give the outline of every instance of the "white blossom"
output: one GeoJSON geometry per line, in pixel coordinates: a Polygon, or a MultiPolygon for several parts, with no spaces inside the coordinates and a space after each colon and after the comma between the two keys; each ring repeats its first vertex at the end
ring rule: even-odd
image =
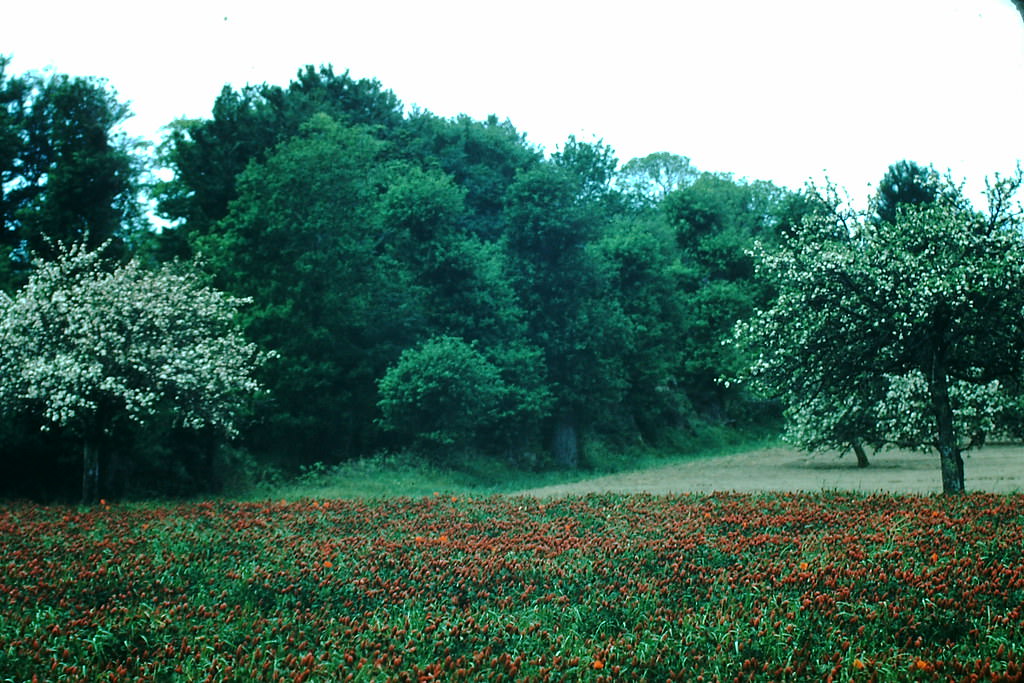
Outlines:
{"type": "Polygon", "coordinates": [[[171,411],[181,425],[192,427],[211,425],[233,432],[238,412],[249,396],[261,389],[252,372],[269,357],[244,339],[235,321],[239,308],[247,302],[208,287],[195,272],[174,264],[151,272],[134,260],[110,269],[98,251],[72,246],[53,261],[38,264],[28,283],[12,297],[0,296],[0,407],[11,410],[36,409],[53,425],[81,430],[106,429],[117,414],[142,424],[161,411],[171,411]]]}

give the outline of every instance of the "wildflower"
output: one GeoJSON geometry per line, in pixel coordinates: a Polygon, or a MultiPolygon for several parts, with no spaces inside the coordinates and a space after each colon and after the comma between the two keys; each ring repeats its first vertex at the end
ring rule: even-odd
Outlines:
{"type": "Polygon", "coordinates": [[[930,557],[931,562],[934,563],[938,561],[939,557],[937,553],[933,552],[931,556],[930,557]]]}
{"type": "Polygon", "coordinates": [[[802,571],[807,571],[809,568],[809,563],[807,562],[801,562],[798,568],[802,571]]]}
{"type": "Polygon", "coordinates": [[[604,664],[602,660],[598,659],[597,659],[592,663],[592,668],[596,670],[600,670],[604,668],[604,664]]]}
{"type": "Polygon", "coordinates": [[[323,563],[323,566],[328,569],[332,568],[333,566],[333,562],[329,560],[325,560],[323,563]]]}
{"type": "Polygon", "coordinates": [[[446,535],[442,534],[439,539],[441,543],[448,543],[450,538],[446,535]]]}
{"type": "Polygon", "coordinates": [[[859,670],[863,670],[866,666],[864,662],[858,658],[854,658],[852,665],[855,669],[859,670]]]}
{"type": "Polygon", "coordinates": [[[918,659],[915,664],[916,668],[923,671],[929,669],[929,665],[925,660],[918,659]]]}

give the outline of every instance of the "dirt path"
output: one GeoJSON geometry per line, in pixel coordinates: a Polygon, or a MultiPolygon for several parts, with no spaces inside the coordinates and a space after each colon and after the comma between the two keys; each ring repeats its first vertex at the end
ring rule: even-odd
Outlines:
{"type": "MultiPolygon", "coordinates": [[[[925,494],[942,492],[938,455],[903,452],[881,453],[873,457],[868,468],[858,468],[852,453],[840,459],[836,453],[808,454],[785,448],[774,449],[717,457],[704,458],[647,470],[604,476],[575,483],[524,490],[520,494],[550,497],[598,492],[647,493],[708,493],[718,491],[752,492],[757,491],[806,491],[839,490],[925,494]]],[[[990,446],[965,456],[965,483],[967,490],[1004,493],[1024,491],[1024,446],[990,446]]]]}

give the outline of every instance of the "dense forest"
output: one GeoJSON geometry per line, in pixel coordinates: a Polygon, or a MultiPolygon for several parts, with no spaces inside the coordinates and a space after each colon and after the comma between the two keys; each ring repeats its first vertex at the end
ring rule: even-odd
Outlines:
{"type": "MultiPolygon", "coordinates": [[[[683,156],[660,151],[621,163],[608,144],[571,138],[552,152],[539,149],[507,119],[444,118],[406,107],[378,82],[305,66],[288,86],[224,87],[207,119],[173,121],[160,145],[150,149],[118,131],[130,112],[104,81],[60,75],[7,75],[0,64],[0,288],[11,302],[30,289],[44,304],[55,299],[33,274],[77,244],[81,253],[100,253],[108,275],[128,263],[153,273],[185,270],[200,281],[195,292],[224,292],[248,354],[261,353],[244,396],[237,397],[230,430],[214,420],[186,419],[180,396],[132,411],[138,400],[108,393],[74,404],[105,417],[88,428],[99,471],[96,496],[207,494],[269,468],[286,471],[403,450],[442,464],[455,453],[503,459],[524,468],[585,467],[594,446],[674,450],[717,430],[779,430],[787,403],[784,390],[752,392],[740,378],[758,355],[756,346],[729,343],[737,323],[769,308],[786,284],[757,274],[762,258],[824,216],[837,217],[841,209],[827,189],[790,189],[697,169],[683,156]]],[[[49,399],[39,388],[5,394],[0,440],[4,474],[0,495],[71,500],[81,493],[83,423],[40,408],[49,399]]],[[[894,222],[901,206],[936,203],[935,172],[910,161],[886,169],[872,210],[877,223],[894,222]]],[[[859,446],[858,434],[836,441],[859,446]]]]}

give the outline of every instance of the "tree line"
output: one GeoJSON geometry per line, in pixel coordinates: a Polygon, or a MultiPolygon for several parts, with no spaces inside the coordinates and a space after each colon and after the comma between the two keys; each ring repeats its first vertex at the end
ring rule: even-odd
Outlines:
{"type": "MultiPolygon", "coordinates": [[[[106,394],[106,413],[139,419],[107,419],[91,438],[103,461],[97,490],[115,494],[183,494],[210,491],[258,463],[289,469],[405,449],[440,462],[455,452],[504,458],[528,467],[584,465],[589,443],[671,447],[708,428],[776,424],[781,413],[812,415],[820,401],[855,399],[867,407],[879,398],[861,385],[787,384],[762,371],[767,329],[789,329],[785,319],[762,319],[788,297],[790,263],[771,261],[781,253],[801,258],[808,244],[866,248],[860,232],[841,234],[842,210],[826,191],[790,189],[697,169],[683,156],[662,152],[620,163],[610,145],[571,138],[547,155],[505,119],[444,118],[405,106],[377,81],[309,65],[285,87],[264,84],[221,90],[208,119],[170,121],[165,138],[151,150],[117,132],[129,111],[104,81],[58,75],[7,75],[0,59],[0,288],[6,293],[5,316],[40,290],[43,264],[87,260],[98,274],[187,272],[195,281],[193,303],[227,297],[219,310],[235,327],[219,328],[197,313],[194,324],[232,342],[232,386],[214,397],[175,383],[138,413],[125,393],[106,394]],[[198,405],[231,405],[230,431],[185,418],[198,405]],[[149,225],[142,199],[153,202],[165,227],[149,225]]],[[[67,496],[71,488],[41,484],[40,472],[80,473],[82,465],[70,458],[82,433],[53,418],[26,379],[21,389],[0,390],[6,410],[0,430],[10,495],[67,496]]],[[[909,221],[910,207],[961,206],[951,224],[976,221],[954,186],[935,182],[932,170],[907,162],[889,167],[872,210],[873,226],[909,221]]],[[[816,443],[884,445],[863,414],[857,427],[816,443]]],[[[142,331],[125,324],[120,339],[178,334],[154,323],[142,331]]],[[[181,334],[182,345],[166,347],[161,365],[196,342],[181,334]]],[[[989,222],[1008,235],[1007,209],[989,222]]],[[[106,309],[110,317],[138,308],[106,309]]]]}

